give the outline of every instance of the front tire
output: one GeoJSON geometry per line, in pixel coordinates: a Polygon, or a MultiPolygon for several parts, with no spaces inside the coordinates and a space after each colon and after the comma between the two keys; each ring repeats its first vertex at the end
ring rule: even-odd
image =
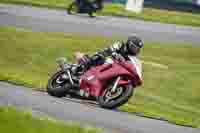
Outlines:
{"type": "Polygon", "coordinates": [[[70,86],[70,84],[67,84],[66,81],[61,81],[61,79],[58,83],[58,79],[64,72],[61,70],[59,71],[54,74],[53,75],[49,80],[47,86],[47,93],[52,96],[59,97],[59,98],[62,97],[66,96],[66,95],[68,92],[67,88],[71,87],[70,86]]]}
{"type": "MultiPolygon", "coordinates": [[[[129,85],[123,87],[122,90],[123,88],[122,92],[123,91],[119,97],[113,100],[109,101],[107,101],[106,96],[109,94],[107,93],[111,93],[110,90],[112,89],[105,89],[103,92],[102,96],[100,96],[97,98],[97,102],[98,101],[100,106],[104,108],[111,109],[117,108],[118,107],[126,103],[130,98],[133,94],[134,90],[133,86],[129,84],[129,85]]],[[[118,87],[117,89],[119,89],[118,87]]]]}
{"type": "Polygon", "coordinates": [[[92,18],[96,17],[97,16],[96,12],[91,11],[91,12],[88,13],[88,15],[92,18]]]}

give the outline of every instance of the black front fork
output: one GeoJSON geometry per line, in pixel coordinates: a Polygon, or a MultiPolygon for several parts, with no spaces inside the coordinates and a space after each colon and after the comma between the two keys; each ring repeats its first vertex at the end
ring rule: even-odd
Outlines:
{"type": "Polygon", "coordinates": [[[71,75],[70,68],[71,68],[69,64],[67,63],[65,58],[61,57],[62,58],[57,59],[57,63],[58,63],[60,68],[62,69],[60,70],[67,72],[67,74],[69,78],[71,84],[73,87],[74,83],[71,75]]]}

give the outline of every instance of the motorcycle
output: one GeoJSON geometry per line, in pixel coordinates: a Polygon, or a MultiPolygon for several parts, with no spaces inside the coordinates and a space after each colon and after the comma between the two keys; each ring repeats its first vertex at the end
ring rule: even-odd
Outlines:
{"type": "Polygon", "coordinates": [[[99,3],[95,1],[96,2],[90,2],[86,0],[82,1],[84,0],[76,0],[70,4],[67,9],[68,14],[80,13],[84,14],[86,13],[91,17],[95,17],[95,14],[97,10],[101,9],[101,5],[99,5],[99,3]]]}
{"type": "Polygon", "coordinates": [[[63,58],[59,58],[57,61],[59,65],[59,70],[49,79],[47,87],[47,91],[49,95],[57,97],[64,97],[67,95],[75,96],[79,96],[80,98],[92,100],[96,101],[100,106],[104,108],[111,109],[116,108],[124,104],[129,100],[133,93],[136,87],[142,84],[141,75],[141,71],[138,66],[134,58],[136,57],[129,56],[130,60],[123,59],[116,54],[105,60],[105,63],[96,66],[92,66],[90,69],[80,73],[75,73],[71,70],[78,64],[70,64],[63,58]]]}

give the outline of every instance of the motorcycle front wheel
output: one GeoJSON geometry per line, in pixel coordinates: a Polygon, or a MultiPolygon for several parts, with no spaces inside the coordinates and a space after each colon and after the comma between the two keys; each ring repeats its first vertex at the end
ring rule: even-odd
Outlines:
{"type": "Polygon", "coordinates": [[[92,18],[96,17],[97,16],[96,12],[92,11],[87,14],[92,18]]]}
{"type": "Polygon", "coordinates": [[[117,87],[115,93],[111,92],[112,87],[110,87],[108,86],[103,92],[101,97],[100,95],[97,99],[98,102],[101,107],[109,109],[113,109],[118,107],[126,103],[130,98],[133,94],[134,90],[133,86],[130,84],[126,86],[121,86],[117,87]]]}
{"type": "Polygon", "coordinates": [[[61,70],[59,71],[54,74],[53,75],[49,80],[47,86],[47,93],[52,96],[59,97],[59,98],[62,97],[66,96],[67,92],[68,94],[68,88],[69,90],[71,86],[70,83],[67,82],[70,82],[65,79],[62,79],[62,76],[65,74],[64,71],[61,70]]]}

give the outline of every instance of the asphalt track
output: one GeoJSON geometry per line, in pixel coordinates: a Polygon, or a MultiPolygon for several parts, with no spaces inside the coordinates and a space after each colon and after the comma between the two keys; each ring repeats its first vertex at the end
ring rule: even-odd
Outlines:
{"type": "Polygon", "coordinates": [[[34,31],[60,32],[82,33],[86,35],[99,35],[109,37],[115,37],[126,38],[130,35],[135,35],[139,36],[146,41],[173,43],[183,44],[191,44],[200,45],[200,28],[187,26],[180,26],[172,24],[165,24],[149,22],[146,22],[138,20],[124,18],[103,16],[99,16],[95,18],[91,19],[86,15],[67,15],[66,10],[51,10],[44,8],[40,8],[20,6],[0,4],[0,25],[9,26],[14,26],[32,29],[34,31]]]}
{"type": "Polygon", "coordinates": [[[199,133],[200,129],[193,128],[174,125],[164,121],[157,120],[140,117],[130,114],[117,111],[108,110],[100,108],[96,105],[80,102],[76,100],[62,99],[56,98],[49,96],[45,93],[40,92],[36,91],[32,91],[31,88],[22,87],[9,84],[4,82],[0,82],[0,105],[9,105],[16,106],[21,109],[26,110],[31,110],[37,114],[43,114],[63,120],[69,122],[77,122],[85,126],[93,126],[98,128],[102,128],[106,132],[110,133],[116,131],[122,133],[199,133]]]}
{"type": "MultiPolygon", "coordinates": [[[[31,29],[34,31],[63,32],[83,33],[89,35],[96,35],[107,36],[122,37],[124,38],[131,34],[136,34],[148,41],[157,41],[161,42],[166,41],[170,42],[187,43],[198,45],[200,41],[199,34],[200,36],[200,29],[198,28],[180,26],[165,24],[146,22],[135,20],[129,20],[131,19],[100,16],[96,18],[92,19],[86,16],[82,15],[71,16],[67,15],[65,11],[61,10],[52,10],[29,7],[10,5],[4,5],[0,4],[0,25],[7,26],[13,26],[31,29]]],[[[0,105],[12,105],[25,110],[31,110],[36,114],[44,114],[59,119],[70,122],[77,122],[84,126],[85,125],[89,125],[104,129],[104,131],[109,133],[115,131],[125,133],[199,133],[200,129],[180,126],[171,124],[166,121],[163,121],[141,117],[131,114],[121,112],[114,110],[107,110],[99,108],[97,105],[85,103],[75,100],[53,98],[44,93],[33,91],[29,88],[12,85],[4,82],[0,82],[0,105]]]]}

